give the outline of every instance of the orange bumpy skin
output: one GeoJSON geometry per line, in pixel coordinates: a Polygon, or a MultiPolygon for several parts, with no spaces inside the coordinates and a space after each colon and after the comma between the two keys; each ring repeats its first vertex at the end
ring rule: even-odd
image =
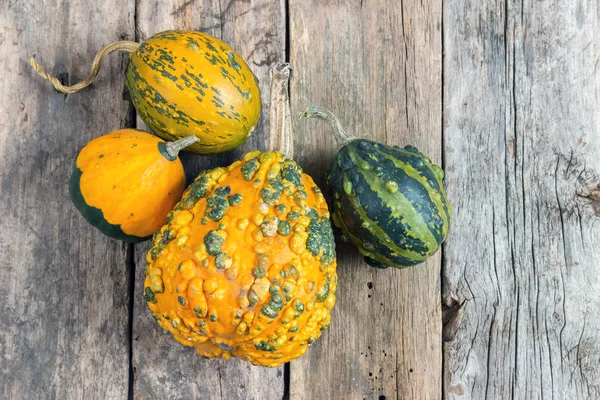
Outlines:
{"type": "Polygon", "coordinates": [[[337,282],[334,240],[326,201],[311,177],[303,173],[299,166],[279,153],[250,153],[227,168],[218,168],[201,174],[185,192],[181,201],[167,218],[168,222],[153,238],[153,245],[147,256],[145,296],[157,322],[182,344],[195,347],[201,356],[229,359],[233,355],[257,365],[274,367],[300,356],[330,323],[330,311],[334,305],[337,282]]]}

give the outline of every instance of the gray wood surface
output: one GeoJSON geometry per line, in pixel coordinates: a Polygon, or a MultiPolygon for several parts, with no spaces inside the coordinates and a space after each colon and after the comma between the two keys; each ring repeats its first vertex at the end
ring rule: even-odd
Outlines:
{"type": "MultiPolygon", "coordinates": [[[[361,137],[397,145],[413,144],[440,163],[442,154],[441,73],[442,63],[441,0],[427,0],[419,2],[290,0],[290,61],[295,69],[291,84],[292,116],[310,104],[328,108],[339,117],[349,132],[361,137]]],[[[442,366],[440,289],[440,253],[419,268],[377,270],[367,266],[354,248],[338,242],[338,302],[332,313],[332,325],[303,357],[291,362],[290,395],[291,399],[440,398],[442,366]]],[[[334,153],[334,143],[330,128],[321,122],[295,119],[294,126],[296,134],[295,159],[324,188],[325,171],[334,153]]]]}
{"type": "Polygon", "coordinates": [[[179,398],[220,399],[414,399],[429,398],[464,399],[600,399],[600,245],[600,6],[597,1],[425,0],[417,2],[382,0],[182,0],[159,2],[147,0],[45,1],[0,1],[0,170],[0,305],[0,399],[54,398],[59,399],[179,398]],[[323,122],[300,120],[297,113],[310,104],[333,110],[352,134],[392,144],[413,144],[446,167],[448,192],[454,207],[454,223],[445,250],[420,267],[403,270],[375,270],[365,265],[354,248],[338,242],[338,304],[333,310],[331,326],[304,356],[284,368],[257,368],[241,361],[201,360],[192,349],[179,345],[154,322],[142,296],[146,245],[127,246],[106,238],[87,224],[70,203],[67,185],[76,152],[92,138],[122,127],[143,127],[126,98],[124,83],[127,55],[109,55],[95,83],[81,93],[63,96],[32,72],[26,60],[30,55],[66,82],[75,83],[86,76],[96,51],[109,42],[124,39],[140,41],[163,29],[198,29],[225,40],[245,59],[261,81],[263,111],[259,127],[245,145],[233,152],[213,157],[183,154],[189,182],[203,169],[231,163],[248,150],[268,147],[269,67],[288,58],[293,68],[291,96],[296,159],[323,189],[325,170],[335,151],[330,129],[323,122]]]}
{"type": "Polygon", "coordinates": [[[72,83],[86,77],[95,53],[103,44],[133,36],[133,3],[114,0],[97,0],[93,9],[85,0],[53,1],[0,1],[0,70],[4,71],[0,84],[0,212],[2,219],[0,231],[0,367],[0,399],[118,399],[127,397],[128,379],[128,283],[130,279],[126,261],[127,246],[109,239],[86,223],[69,199],[68,184],[74,160],[79,149],[93,138],[131,124],[133,114],[129,102],[122,98],[127,57],[113,56],[107,59],[95,86],[77,95],[60,94],[33,72],[27,61],[32,55],[51,72],[72,83]]]}
{"type": "Polygon", "coordinates": [[[600,183],[600,55],[600,5],[594,1],[531,2],[458,0],[445,3],[445,88],[445,154],[449,193],[456,209],[453,234],[447,246],[444,273],[444,301],[453,311],[454,321],[450,321],[445,348],[445,398],[454,399],[600,399],[600,314],[600,250],[599,197],[588,196],[600,183]]]}
{"type": "MultiPolygon", "coordinates": [[[[269,107],[270,69],[275,63],[285,61],[285,5],[283,1],[258,0],[253,2],[208,0],[192,0],[176,2],[158,2],[146,0],[137,0],[137,40],[142,41],[157,32],[169,29],[191,29],[206,32],[225,41],[245,60],[260,82],[262,110],[258,127],[246,143],[234,151],[216,156],[201,156],[189,153],[182,155],[188,182],[192,181],[201,170],[232,164],[247,152],[255,149],[266,150],[269,131],[269,107]]],[[[158,398],[245,399],[282,399],[284,391],[284,366],[274,369],[255,367],[241,360],[204,360],[191,348],[186,348],[175,341],[170,334],[159,327],[153,318],[142,295],[143,290],[145,257],[148,247],[148,243],[135,246],[136,262],[133,325],[134,338],[133,343],[134,397],[144,399],[158,398]]],[[[143,123],[138,117],[138,127],[144,127],[143,123]]]]}

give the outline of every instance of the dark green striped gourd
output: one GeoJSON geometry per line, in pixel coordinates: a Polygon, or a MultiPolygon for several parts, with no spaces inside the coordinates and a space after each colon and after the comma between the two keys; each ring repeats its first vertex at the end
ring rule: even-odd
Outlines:
{"type": "Polygon", "coordinates": [[[354,243],[369,265],[378,268],[394,267],[403,268],[421,263],[436,252],[446,237],[451,223],[451,206],[446,196],[443,170],[411,145],[401,148],[353,137],[344,131],[336,117],[328,111],[310,106],[303,114],[306,118],[317,117],[331,123],[339,148],[328,170],[327,181],[334,198],[333,222],[342,232],[344,241],[354,243]]]}

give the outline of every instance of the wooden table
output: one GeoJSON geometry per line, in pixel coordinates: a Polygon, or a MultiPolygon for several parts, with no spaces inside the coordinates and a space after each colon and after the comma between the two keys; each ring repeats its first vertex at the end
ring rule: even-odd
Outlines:
{"type": "MultiPolygon", "coordinates": [[[[278,0],[128,0],[27,0],[0,2],[0,216],[0,399],[220,398],[225,399],[471,399],[600,399],[600,190],[600,121],[600,5],[599,1],[553,0],[397,0],[278,0]],[[291,93],[293,115],[309,104],[331,108],[354,134],[395,145],[413,144],[445,166],[449,196],[454,206],[454,224],[445,248],[424,265],[404,270],[375,270],[362,263],[356,249],[338,243],[339,289],[330,329],[299,359],[277,369],[258,368],[241,361],[201,360],[192,349],[180,346],[153,321],[142,296],[144,245],[129,246],[108,239],[87,224],[70,203],[67,184],[76,151],[94,137],[124,127],[141,127],[123,84],[128,55],[110,55],[94,85],[79,94],[61,95],[33,73],[26,61],[30,55],[68,84],[87,76],[94,53],[107,43],[121,39],[141,41],[159,31],[173,28],[201,30],[225,40],[246,59],[261,82],[264,109],[258,132],[236,152],[215,157],[184,156],[189,180],[204,168],[230,163],[249,150],[267,148],[269,67],[287,59],[294,66],[291,93]]],[[[325,170],[335,146],[326,124],[294,118],[296,159],[323,187],[325,170]]]]}

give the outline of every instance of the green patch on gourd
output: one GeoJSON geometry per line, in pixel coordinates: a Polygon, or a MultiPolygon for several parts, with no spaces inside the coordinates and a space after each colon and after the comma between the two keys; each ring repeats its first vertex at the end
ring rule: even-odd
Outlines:
{"type": "Polygon", "coordinates": [[[206,246],[208,254],[212,256],[216,256],[221,250],[224,240],[223,236],[220,234],[218,230],[210,230],[204,238],[204,243],[206,246]]]}
{"type": "Polygon", "coordinates": [[[204,173],[191,184],[187,190],[182,202],[181,203],[184,208],[190,208],[194,206],[200,198],[205,197],[212,188],[210,185],[210,179],[208,173],[204,173]]]}
{"type": "Polygon", "coordinates": [[[260,165],[260,161],[256,158],[252,158],[254,159],[249,160],[241,167],[241,171],[244,179],[247,181],[251,181],[258,170],[260,165]]]}
{"type": "Polygon", "coordinates": [[[261,233],[266,237],[274,237],[278,230],[278,225],[273,221],[264,221],[260,226],[261,233]]]}
{"type": "Polygon", "coordinates": [[[162,232],[162,234],[161,238],[158,242],[158,245],[166,245],[176,237],[176,232],[173,231],[168,228],[162,232]]]}
{"type": "Polygon", "coordinates": [[[305,308],[304,304],[299,300],[296,300],[293,305],[295,310],[300,313],[304,312],[305,308]]]}
{"type": "Polygon", "coordinates": [[[261,311],[263,314],[270,318],[275,318],[278,316],[278,312],[277,312],[270,307],[270,305],[264,305],[263,307],[262,305],[261,311]]]}
{"type": "Polygon", "coordinates": [[[207,312],[207,310],[204,310],[198,306],[193,307],[193,311],[196,317],[198,318],[202,318],[206,316],[207,312]]]}
{"type": "Polygon", "coordinates": [[[295,186],[301,186],[301,175],[302,171],[298,165],[294,162],[286,162],[282,170],[282,177],[286,180],[291,183],[295,186]]]}
{"type": "Polygon", "coordinates": [[[289,222],[284,220],[280,221],[279,220],[277,231],[278,229],[279,234],[283,236],[288,236],[291,232],[291,226],[289,222]]]}
{"type": "Polygon", "coordinates": [[[150,303],[156,304],[157,303],[157,299],[156,299],[152,290],[148,287],[145,288],[144,296],[145,300],[150,303]]]}
{"type": "Polygon", "coordinates": [[[228,201],[231,207],[232,206],[238,206],[241,204],[243,197],[242,195],[238,193],[239,194],[235,194],[230,197],[229,197],[228,201]]]}
{"type": "Polygon", "coordinates": [[[319,302],[324,302],[329,295],[330,291],[331,278],[331,274],[327,274],[323,286],[322,286],[317,294],[316,300],[319,302]]]}
{"type": "Polygon", "coordinates": [[[230,205],[229,204],[228,197],[230,193],[230,186],[217,188],[213,193],[213,195],[207,198],[206,201],[207,202],[205,214],[206,218],[210,219],[214,221],[219,221],[225,214],[230,205]]]}
{"type": "Polygon", "coordinates": [[[225,263],[227,255],[223,252],[220,252],[216,255],[215,260],[215,264],[217,269],[225,269],[225,263]]]}
{"type": "Polygon", "coordinates": [[[330,222],[328,218],[324,217],[320,217],[316,210],[310,209],[307,214],[310,219],[310,223],[307,229],[308,235],[306,243],[306,248],[315,256],[321,255],[320,261],[324,265],[330,265],[335,259],[335,242],[330,222]]]}
{"type": "Polygon", "coordinates": [[[272,345],[267,342],[269,341],[263,340],[258,343],[254,344],[254,347],[258,350],[268,352],[272,352],[276,351],[276,348],[272,345]]]}
{"type": "Polygon", "coordinates": [[[69,185],[69,191],[72,202],[78,210],[89,223],[109,237],[129,243],[137,243],[148,239],[151,237],[140,237],[125,233],[122,229],[120,225],[110,223],[105,218],[102,209],[87,204],[81,190],[80,183],[82,172],[77,166],[74,166],[69,185]]]}

